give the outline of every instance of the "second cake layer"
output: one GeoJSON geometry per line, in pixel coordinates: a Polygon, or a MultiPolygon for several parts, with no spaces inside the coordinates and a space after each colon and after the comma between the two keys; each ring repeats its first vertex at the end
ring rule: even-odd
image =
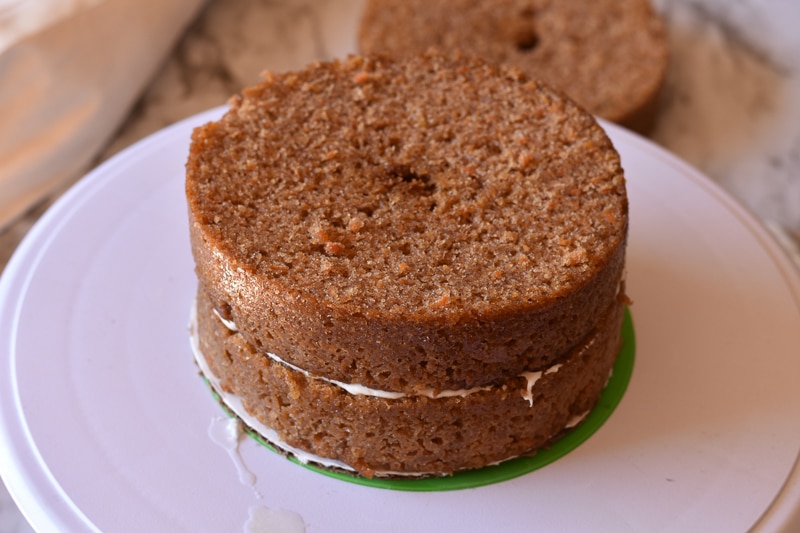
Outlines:
{"type": "Polygon", "coordinates": [[[578,346],[546,368],[531,370],[493,387],[426,395],[405,395],[389,398],[369,393],[353,394],[339,384],[289,366],[257,350],[219,318],[206,295],[200,290],[197,302],[197,331],[201,355],[225,391],[240,397],[246,410],[265,425],[275,430],[283,442],[318,456],[344,462],[364,476],[418,473],[444,475],[460,470],[482,467],[532,452],[548,443],[573,421],[593,408],[605,385],[619,349],[623,304],[616,303],[604,313],[597,326],[578,346]]]}

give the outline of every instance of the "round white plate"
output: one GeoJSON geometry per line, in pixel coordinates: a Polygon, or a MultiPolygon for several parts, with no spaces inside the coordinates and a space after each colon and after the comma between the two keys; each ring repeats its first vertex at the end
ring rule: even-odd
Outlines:
{"type": "Polygon", "coordinates": [[[346,483],[303,469],[245,438],[238,447],[243,465],[257,477],[254,487],[243,483],[228,453],[209,438],[209,427],[222,413],[195,370],[186,328],[195,282],[188,240],[183,171],[191,127],[221,115],[217,108],[169,128],[128,149],[87,176],[44,216],[19,248],[0,282],[0,472],[21,509],[37,529],[63,531],[241,531],[255,506],[314,531],[597,531],[688,530],[709,531],[780,530],[800,527],[800,483],[796,466],[800,442],[800,280],[788,259],[754,219],[706,178],[645,140],[611,125],[605,125],[621,154],[628,178],[631,210],[628,283],[637,338],[636,363],[628,391],[614,414],[595,435],[565,458],[522,477],[482,488],[440,493],[395,492],[346,483]]]}

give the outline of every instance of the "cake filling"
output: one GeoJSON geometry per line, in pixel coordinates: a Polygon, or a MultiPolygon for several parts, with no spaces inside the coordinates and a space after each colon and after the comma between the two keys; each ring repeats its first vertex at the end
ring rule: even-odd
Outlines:
{"type": "Polygon", "coordinates": [[[533,406],[533,397],[532,390],[538,380],[544,375],[557,372],[561,368],[562,364],[556,364],[543,371],[530,372],[526,372],[521,375],[523,377],[527,380],[527,385],[525,390],[522,394],[523,398],[526,399],[531,407],[533,406]]]}
{"type": "MultiPolygon", "coordinates": [[[[371,396],[388,399],[397,399],[412,396],[406,393],[387,391],[370,388],[360,384],[351,384],[314,375],[305,370],[285,361],[278,356],[270,352],[264,352],[268,357],[278,363],[302,373],[309,378],[321,380],[335,385],[354,395],[360,395],[371,396]]],[[[492,386],[484,386],[467,389],[445,390],[437,390],[430,388],[426,388],[419,390],[416,396],[424,396],[432,399],[454,397],[462,397],[482,391],[492,390],[492,386]]],[[[563,366],[558,363],[542,371],[525,372],[518,376],[527,379],[527,385],[525,390],[521,392],[523,398],[528,401],[530,406],[533,407],[533,397],[532,390],[536,383],[542,376],[556,372],[563,366]]],[[[218,311],[214,308],[213,313],[226,328],[233,333],[238,333],[239,330],[234,321],[222,317],[218,311]]]]}
{"type": "MultiPolygon", "coordinates": [[[[355,468],[341,461],[320,456],[290,445],[284,442],[275,431],[250,414],[244,406],[241,398],[235,394],[228,392],[222,387],[220,379],[212,372],[200,347],[197,324],[197,302],[195,301],[191,308],[189,328],[190,332],[190,343],[195,361],[202,374],[221,401],[243,424],[260,435],[270,443],[284,452],[291,455],[302,464],[314,464],[330,469],[338,469],[353,473],[357,472],[355,468]]],[[[372,391],[380,394],[375,394],[361,392],[357,393],[382,397],[381,394],[401,395],[397,398],[408,396],[403,393],[394,393],[379,391],[356,385],[340,384],[334,381],[310,375],[306,372],[268,353],[273,360],[307,376],[329,382],[341,387],[350,393],[350,389],[372,391]]],[[[562,365],[556,364],[542,372],[535,372],[522,374],[528,381],[523,397],[527,398],[532,407],[532,394],[537,382],[544,375],[557,372],[562,365]]],[[[438,472],[416,472],[376,471],[373,475],[377,477],[427,477],[433,475],[444,475],[438,472]]],[[[589,410],[570,418],[562,430],[568,430],[580,424],[589,414],[589,410]]],[[[239,333],[233,321],[223,319],[215,309],[214,314],[229,331],[239,333]]],[[[463,391],[441,391],[438,396],[427,396],[431,398],[441,398],[464,395],[463,391]]],[[[490,464],[494,465],[516,458],[520,455],[514,455],[490,464]]],[[[238,427],[238,425],[229,425],[225,428],[238,427]]],[[[490,387],[475,389],[492,389],[490,387]]]]}
{"type": "Polygon", "coordinates": [[[206,361],[205,357],[200,348],[197,330],[197,310],[196,304],[192,306],[190,320],[190,342],[196,364],[214,391],[220,398],[223,404],[229,409],[247,426],[261,435],[271,443],[285,452],[292,455],[303,464],[315,463],[327,468],[338,468],[353,472],[353,468],[340,461],[320,457],[284,443],[278,436],[277,432],[270,428],[248,413],[244,406],[240,397],[234,394],[226,392],[221,385],[220,379],[212,372],[206,361]]]}
{"type": "Polygon", "coordinates": [[[194,129],[185,171],[189,231],[198,282],[195,348],[226,403],[225,391],[236,395],[247,413],[269,428],[264,438],[289,444],[298,458],[308,453],[338,460],[365,478],[381,475],[445,475],[479,468],[548,447],[578,415],[596,406],[619,350],[625,298],[619,291],[627,244],[628,204],[619,153],[595,119],[560,93],[520,72],[460,54],[446,56],[433,51],[405,59],[351,56],[344,60],[314,63],[302,71],[266,74],[264,81],[234,96],[223,118],[194,129]]]}

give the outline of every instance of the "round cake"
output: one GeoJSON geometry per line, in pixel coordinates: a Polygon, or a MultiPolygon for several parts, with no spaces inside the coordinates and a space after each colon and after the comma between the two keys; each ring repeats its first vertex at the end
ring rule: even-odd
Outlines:
{"type": "Polygon", "coordinates": [[[273,75],[231,100],[229,110],[220,120],[195,129],[187,165],[186,193],[198,283],[196,331],[198,363],[223,392],[240,397],[247,412],[276,433],[278,444],[340,462],[362,475],[441,475],[491,464],[536,451],[586,414],[601,395],[619,349],[624,292],[623,276],[628,220],[625,180],[617,152],[594,118],[555,90],[514,69],[493,66],[478,59],[429,53],[406,58],[362,57],[312,65],[302,71],[273,75]]]}
{"type": "Polygon", "coordinates": [[[657,113],[658,97],[666,75],[668,44],[663,22],[647,0],[368,0],[362,16],[359,38],[360,51],[365,54],[379,53],[397,55],[416,54],[433,47],[446,51],[459,50],[482,57],[493,63],[516,66],[533,78],[538,78],[560,89],[590,112],[640,132],[647,132],[653,127],[657,113]]]}

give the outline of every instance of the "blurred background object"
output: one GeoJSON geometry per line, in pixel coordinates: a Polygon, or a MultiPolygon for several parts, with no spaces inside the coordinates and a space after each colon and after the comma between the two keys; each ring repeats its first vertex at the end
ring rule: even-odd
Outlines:
{"type": "Polygon", "coordinates": [[[0,55],[0,230],[42,199],[86,171],[120,125],[200,7],[200,0],[43,0],[0,4],[2,51],[0,55]]]}

